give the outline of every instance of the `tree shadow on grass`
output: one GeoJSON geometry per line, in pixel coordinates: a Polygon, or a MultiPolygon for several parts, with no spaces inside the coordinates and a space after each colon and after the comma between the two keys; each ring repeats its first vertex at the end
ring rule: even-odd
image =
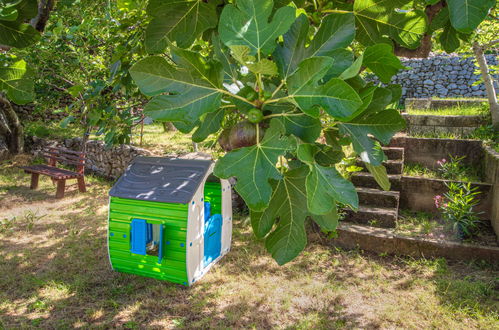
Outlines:
{"type": "MultiPolygon", "coordinates": [[[[227,255],[213,271],[222,275],[208,276],[191,288],[143,277],[115,272],[111,270],[108,259],[106,236],[106,214],[92,214],[92,210],[103,204],[102,200],[88,199],[83,211],[68,209],[63,219],[45,219],[21,235],[13,237],[0,237],[1,263],[0,297],[4,304],[1,311],[0,324],[7,328],[36,326],[43,327],[108,326],[137,327],[147,325],[153,327],[245,327],[253,325],[260,328],[266,328],[278,325],[278,320],[273,319],[272,314],[280,313],[281,309],[271,305],[280,303],[268,301],[273,299],[265,294],[257,298],[224,293],[226,288],[234,285],[235,275],[257,273],[261,276],[275,272],[279,281],[296,280],[302,275],[291,270],[283,270],[272,262],[257,263],[259,258],[269,258],[261,246],[246,232],[241,234],[237,228],[235,234],[237,241],[231,253],[227,255]],[[248,264],[248,257],[253,260],[248,264]]],[[[320,323],[340,322],[337,314],[331,313],[329,308],[341,308],[335,304],[328,307],[307,307],[289,318],[294,322],[299,322],[304,313],[314,315],[313,324],[320,323]]],[[[18,223],[18,230],[27,230],[23,224],[18,223]]],[[[244,290],[253,289],[243,284],[244,290]]]]}
{"type": "MultiPolygon", "coordinates": [[[[102,210],[107,204],[107,194],[86,193],[80,198],[70,195],[66,201],[53,203],[49,211],[58,211],[57,216],[47,216],[30,226],[21,219],[11,234],[0,233],[0,325],[7,328],[28,327],[58,328],[71,327],[158,327],[198,328],[219,327],[236,328],[247,327],[268,328],[285,325],[309,328],[376,328],[380,326],[375,320],[367,319],[363,311],[347,311],[349,304],[344,292],[334,291],[335,286],[363,281],[376,281],[380,275],[371,269],[380,264],[384,269],[393,272],[383,278],[386,282],[399,280],[395,271],[406,266],[395,258],[383,258],[373,255],[364,256],[357,251],[344,252],[328,246],[328,242],[311,235],[309,246],[302,257],[283,267],[278,266],[267,253],[261,241],[256,239],[249,228],[240,222],[235,221],[232,251],[226,256],[199,282],[190,288],[158,280],[111,271],[107,251],[107,212],[102,210]],[[370,262],[364,262],[362,258],[369,258],[370,262]]],[[[458,299],[442,286],[441,300],[458,299]]],[[[52,196],[45,196],[44,201],[51,201],[52,196]]],[[[439,279],[439,273],[435,272],[435,282],[439,279]]],[[[464,275],[454,275],[462,280],[464,275]]]]}

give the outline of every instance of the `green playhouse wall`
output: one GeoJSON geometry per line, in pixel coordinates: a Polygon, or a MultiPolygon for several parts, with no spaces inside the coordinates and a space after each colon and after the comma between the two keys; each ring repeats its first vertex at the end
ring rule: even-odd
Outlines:
{"type": "MultiPolygon", "coordinates": [[[[188,205],[154,202],[111,197],[109,211],[109,255],[112,266],[115,270],[169,281],[186,285],[188,283],[186,262],[188,205]],[[130,232],[132,219],[143,219],[152,224],[164,224],[164,234],[163,238],[164,256],[160,265],[158,262],[158,256],[131,254],[130,232]]],[[[211,203],[212,214],[222,213],[222,194],[220,182],[206,182],[204,190],[204,200],[211,203]]]]}
{"type": "Polygon", "coordinates": [[[184,204],[174,204],[135,200],[111,197],[110,201],[109,222],[109,250],[110,260],[114,269],[120,271],[169,281],[182,284],[187,284],[186,251],[186,242],[188,211],[188,206],[184,204]],[[152,224],[164,224],[164,234],[163,238],[164,256],[160,265],[157,256],[131,254],[130,232],[131,222],[134,218],[143,219],[152,224]]]}

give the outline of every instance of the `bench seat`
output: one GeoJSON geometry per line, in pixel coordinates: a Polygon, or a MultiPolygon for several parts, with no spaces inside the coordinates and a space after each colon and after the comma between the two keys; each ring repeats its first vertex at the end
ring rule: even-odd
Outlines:
{"type": "Polygon", "coordinates": [[[57,180],[69,179],[78,178],[84,175],[73,171],[72,171],[51,166],[47,165],[33,165],[31,166],[21,166],[20,168],[24,170],[25,172],[30,173],[35,173],[44,175],[48,176],[57,180]]]}
{"type": "Polygon", "coordinates": [[[40,175],[44,175],[50,177],[53,182],[57,184],[56,198],[63,198],[64,196],[66,180],[71,179],[76,179],[78,183],[78,188],[80,192],[85,192],[86,188],[84,179],[85,161],[86,163],[85,153],[69,150],[64,148],[52,147],[48,147],[42,154],[48,161],[48,165],[42,165],[20,166],[25,172],[31,174],[31,189],[37,189],[40,175]],[[65,165],[72,165],[76,167],[76,171],[73,171],[56,167],[58,161],[59,162],[65,165]]]}

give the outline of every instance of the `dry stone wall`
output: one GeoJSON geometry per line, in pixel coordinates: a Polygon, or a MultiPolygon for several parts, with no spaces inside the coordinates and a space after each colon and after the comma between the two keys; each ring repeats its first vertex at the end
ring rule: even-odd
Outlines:
{"type": "MultiPolygon", "coordinates": [[[[486,97],[486,92],[483,84],[473,86],[473,83],[480,79],[479,75],[474,73],[478,68],[475,64],[475,60],[472,56],[466,57],[455,55],[448,55],[433,55],[426,59],[415,59],[401,58],[403,65],[411,68],[408,70],[404,70],[392,78],[391,83],[401,84],[403,90],[402,101],[406,98],[450,97],[486,97]]],[[[497,55],[492,54],[486,56],[489,65],[498,65],[497,55]]],[[[374,76],[368,75],[367,79],[371,81],[378,82],[374,76]]],[[[499,87],[496,83],[496,90],[499,91],[499,87]]]]}
{"type": "MultiPolygon", "coordinates": [[[[86,146],[88,162],[87,163],[87,170],[104,177],[116,179],[121,175],[133,159],[138,156],[149,156],[153,154],[145,149],[127,145],[121,145],[110,148],[106,148],[104,141],[90,140],[86,146]]],[[[36,137],[31,137],[27,142],[27,150],[35,156],[40,156],[43,149],[49,146],[65,147],[71,150],[81,151],[82,139],[78,138],[67,139],[63,141],[57,141],[41,139],[36,137]]]]}

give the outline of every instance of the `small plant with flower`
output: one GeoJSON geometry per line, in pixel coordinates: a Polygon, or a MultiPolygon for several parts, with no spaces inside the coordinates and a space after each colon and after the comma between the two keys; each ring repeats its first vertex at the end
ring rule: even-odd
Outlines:
{"type": "Polygon", "coordinates": [[[476,197],[481,193],[477,191],[477,187],[471,187],[471,183],[454,182],[445,183],[449,191],[443,195],[438,195],[434,197],[435,206],[441,211],[443,217],[448,223],[452,225],[454,231],[459,239],[463,239],[472,236],[476,231],[480,222],[479,213],[475,212],[474,209],[479,202],[476,197]]]}
{"type": "Polygon", "coordinates": [[[462,161],[466,156],[458,157],[454,157],[450,154],[450,159],[448,162],[445,158],[436,162],[439,166],[438,171],[443,179],[457,180],[460,177],[466,176],[466,168],[463,166],[462,161]]]}

